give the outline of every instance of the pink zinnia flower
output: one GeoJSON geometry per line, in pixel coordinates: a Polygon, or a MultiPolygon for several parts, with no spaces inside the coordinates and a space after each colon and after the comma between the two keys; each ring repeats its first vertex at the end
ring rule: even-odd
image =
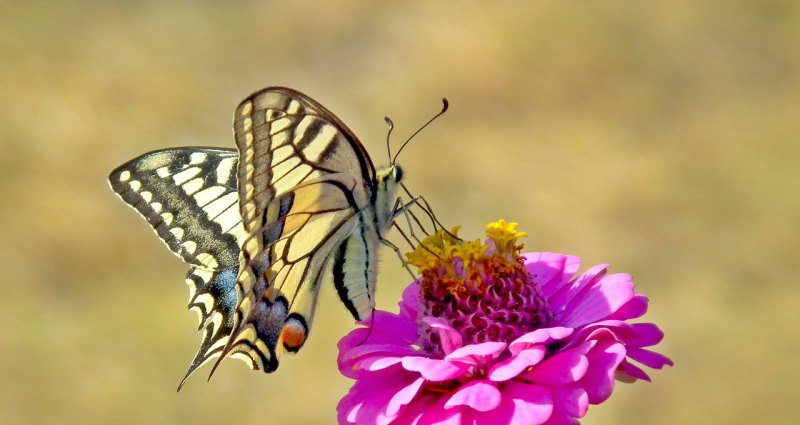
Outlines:
{"type": "Polygon", "coordinates": [[[607,265],[597,266],[574,278],[581,260],[577,257],[553,253],[521,253],[517,240],[526,234],[516,231],[516,224],[499,221],[488,225],[486,243],[462,241],[441,230],[427,239],[409,256],[409,263],[420,268],[421,277],[405,289],[398,314],[376,310],[370,328],[357,328],[339,342],[339,367],[343,374],[357,381],[338,405],[338,423],[363,424],[575,424],[587,413],[588,405],[602,403],[612,394],[615,378],[624,381],[650,380],[637,363],[656,369],[672,364],[668,358],[645,348],[657,344],[664,335],[653,323],[627,323],[647,312],[647,298],[637,293],[628,274],[606,274],[607,265]]]}

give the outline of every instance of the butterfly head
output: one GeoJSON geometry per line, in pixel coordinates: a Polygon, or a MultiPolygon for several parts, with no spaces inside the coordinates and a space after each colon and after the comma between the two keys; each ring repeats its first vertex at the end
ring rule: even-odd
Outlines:
{"type": "Polygon", "coordinates": [[[393,164],[385,167],[382,167],[376,171],[376,193],[383,193],[387,195],[387,201],[393,201],[397,188],[402,182],[404,175],[402,168],[398,164],[393,164]]]}
{"type": "Polygon", "coordinates": [[[396,164],[392,164],[381,168],[376,171],[375,187],[373,192],[376,217],[380,228],[385,229],[390,226],[394,215],[394,204],[397,198],[396,194],[404,176],[402,168],[396,164]]]}
{"type": "Polygon", "coordinates": [[[392,174],[393,181],[397,184],[401,183],[403,178],[403,172],[402,168],[398,165],[395,164],[390,167],[392,174]]]}

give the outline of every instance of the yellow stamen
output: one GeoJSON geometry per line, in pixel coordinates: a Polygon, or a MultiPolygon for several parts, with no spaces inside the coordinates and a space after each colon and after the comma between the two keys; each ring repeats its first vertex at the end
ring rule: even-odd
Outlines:
{"type": "Polygon", "coordinates": [[[522,237],[526,237],[527,233],[517,231],[518,223],[514,222],[507,223],[501,219],[496,222],[488,223],[486,231],[487,236],[494,241],[498,253],[510,259],[518,255],[523,246],[522,244],[517,245],[517,240],[522,237]]]}
{"type": "Polygon", "coordinates": [[[506,263],[511,267],[516,264],[522,245],[517,245],[518,239],[527,235],[516,230],[518,224],[512,222],[508,223],[502,220],[487,224],[486,234],[495,246],[495,252],[487,257],[486,253],[490,248],[490,244],[479,240],[469,241],[458,239],[457,234],[461,226],[456,226],[449,232],[441,230],[429,236],[412,252],[406,254],[409,264],[417,267],[421,276],[438,276],[435,280],[441,283],[446,282],[446,290],[454,294],[464,289],[464,284],[479,288],[482,284],[486,264],[494,262],[496,268],[506,263]]]}

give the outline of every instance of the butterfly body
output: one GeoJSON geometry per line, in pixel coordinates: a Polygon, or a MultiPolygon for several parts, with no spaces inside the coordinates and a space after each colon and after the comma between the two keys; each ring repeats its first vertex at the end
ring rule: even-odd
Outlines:
{"type": "Polygon", "coordinates": [[[203,341],[186,377],[211,358],[230,356],[245,360],[252,368],[271,372],[277,368],[280,351],[297,352],[307,340],[323,275],[330,267],[339,296],[357,321],[368,318],[374,308],[378,248],[392,223],[397,188],[403,172],[394,164],[376,171],[365,149],[349,129],[322,105],[292,89],[273,87],[255,93],[244,100],[234,112],[234,133],[238,149],[192,148],[169,149],[148,153],[115,169],[109,178],[113,190],[144,217],[170,249],[191,266],[186,278],[190,288],[190,308],[199,312],[203,341]]]}

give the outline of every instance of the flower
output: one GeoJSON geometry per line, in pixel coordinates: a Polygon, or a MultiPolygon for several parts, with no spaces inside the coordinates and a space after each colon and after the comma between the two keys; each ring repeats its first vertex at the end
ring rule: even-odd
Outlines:
{"type": "Polygon", "coordinates": [[[518,239],[526,235],[516,230],[517,224],[500,221],[488,224],[486,241],[463,241],[457,237],[458,227],[449,232],[440,231],[424,240],[408,257],[408,264],[418,267],[421,277],[404,289],[399,314],[376,310],[368,328],[357,328],[339,341],[339,371],[356,382],[337,407],[339,423],[345,424],[575,424],[586,414],[589,404],[600,404],[610,396],[616,379],[628,382],[651,379],[636,363],[657,369],[673,363],[666,357],[648,349],[662,340],[663,332],[653,323],[627,323],[646,313],[648,298],[636,293],[629,274],[607,274],[607,265],[598,265],[575,277],[581,261],[578,257],[554,253],[522,253],[518,239]]]}

